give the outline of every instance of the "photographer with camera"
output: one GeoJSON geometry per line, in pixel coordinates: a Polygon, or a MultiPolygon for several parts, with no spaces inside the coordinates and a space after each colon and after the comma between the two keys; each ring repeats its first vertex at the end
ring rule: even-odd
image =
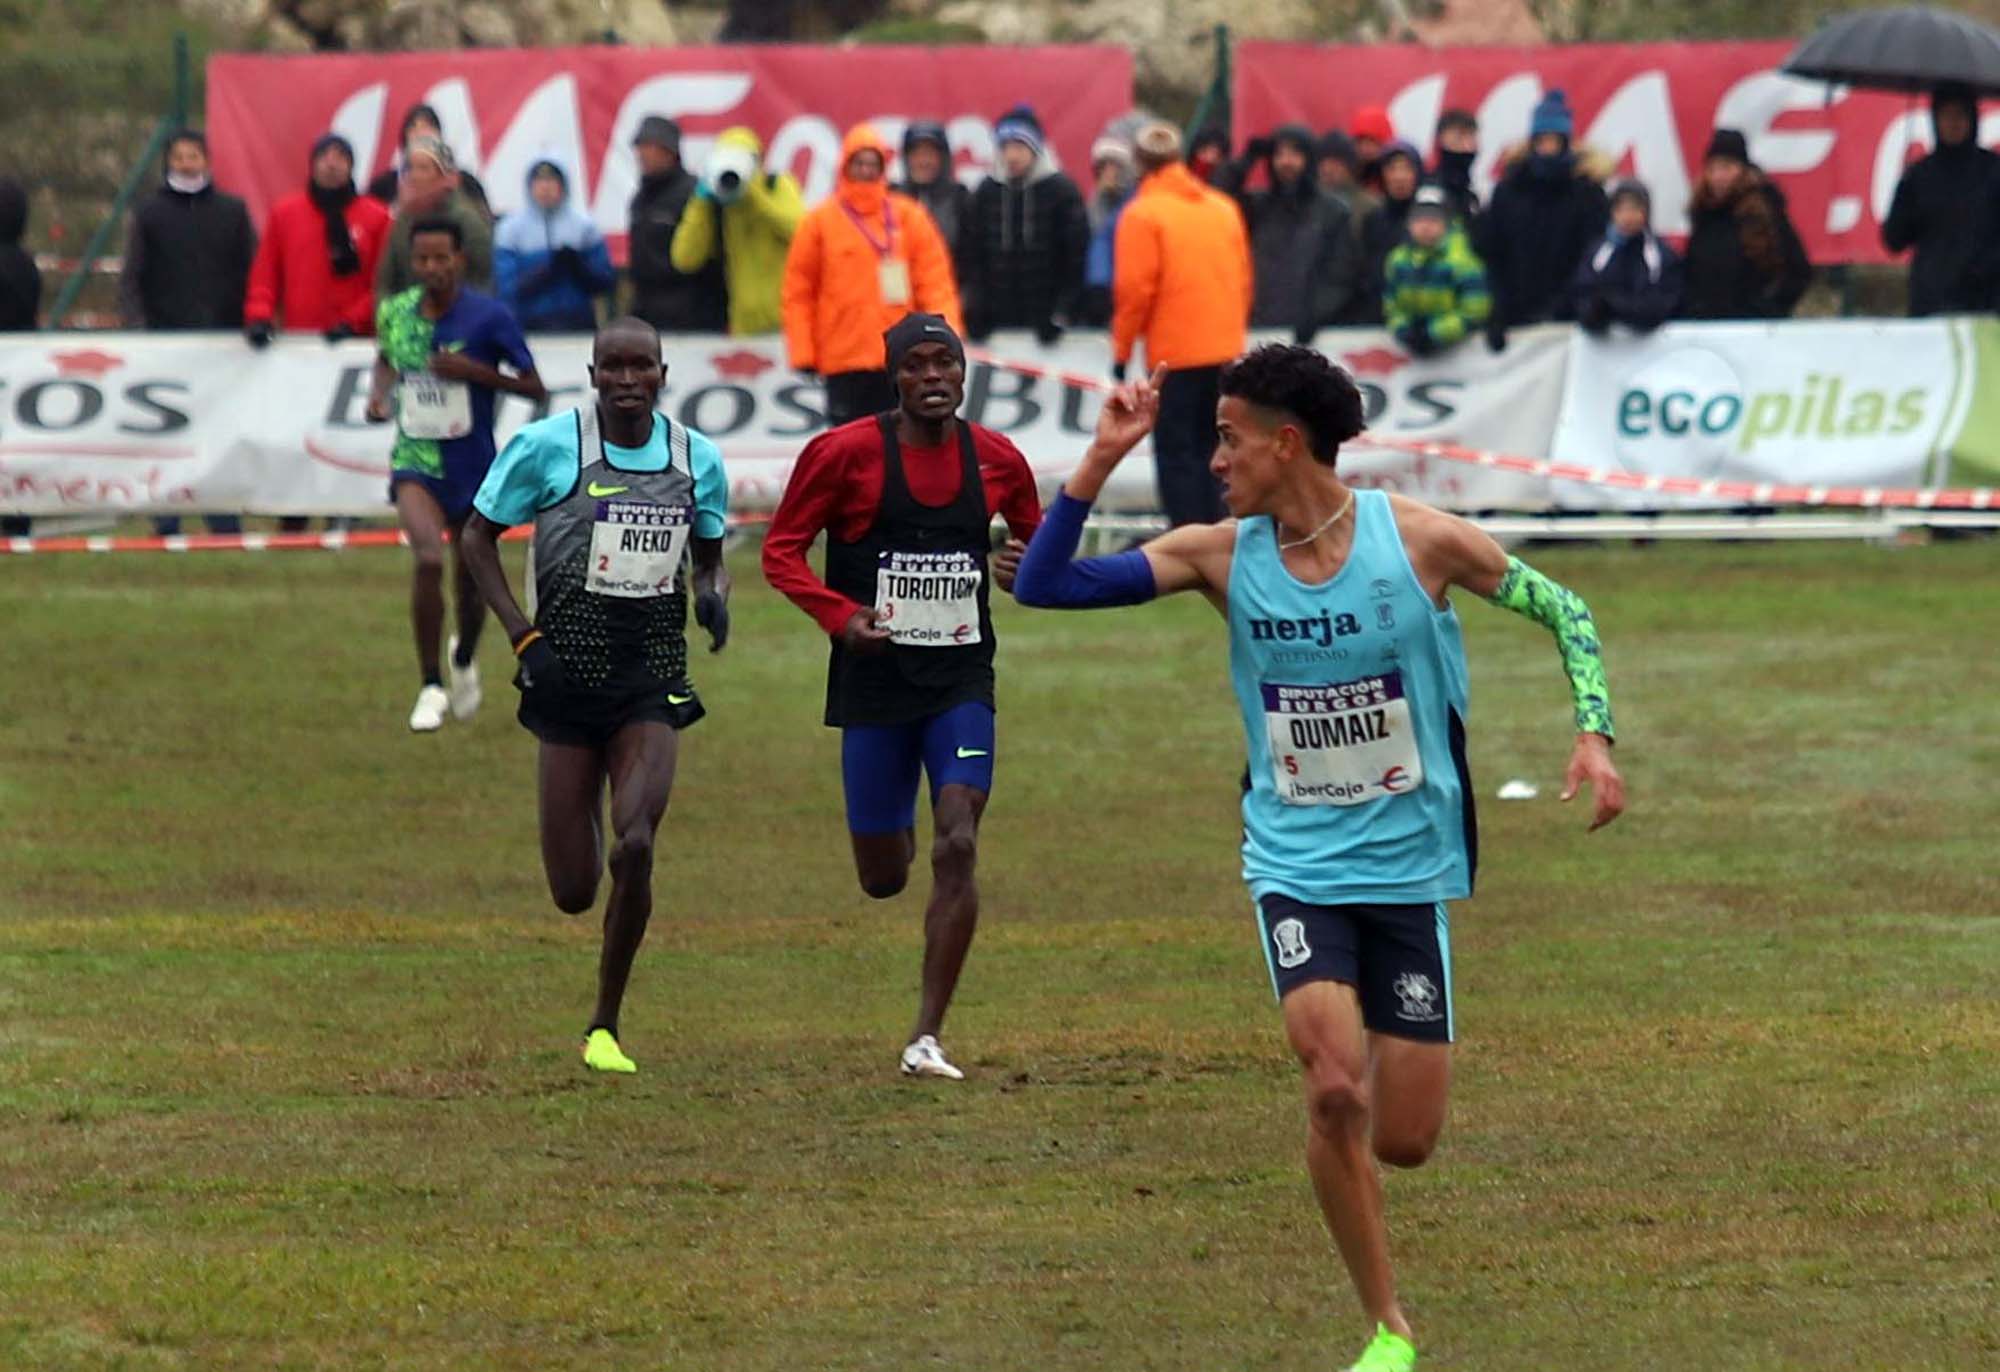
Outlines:
{"type": "Polygon", "coordinates": [[[763,171],[761,142],[752,130],[739,126],[722,131],[709,155],[693,197],[689,202],[672,240],[671,259],[674,270],[691,275],[702,271],[720,251],[728,305],[728,330],[733,336],[777,333],[782,323],[780,297],[787,253],[804,211],[801,188],[789,173],[763,171]]]}

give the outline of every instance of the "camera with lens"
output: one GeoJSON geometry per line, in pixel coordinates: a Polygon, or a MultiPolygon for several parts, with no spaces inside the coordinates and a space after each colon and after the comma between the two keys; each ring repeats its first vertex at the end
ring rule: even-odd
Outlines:
{"type": "Polygon", "coordinates": [[[717,201],[725,205],[733,203],[742,196],[759,170],[758,157],[750,149],[733,146],[719,146],[708,159],[707,178],[710,191],[717,201]]]}

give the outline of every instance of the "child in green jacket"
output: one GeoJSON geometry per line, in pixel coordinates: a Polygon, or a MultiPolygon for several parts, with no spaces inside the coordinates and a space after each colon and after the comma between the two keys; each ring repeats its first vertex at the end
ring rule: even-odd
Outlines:
{"type": "Polygon", "coordinates": [[[1428,184],[1417,191],[1408,214],[1408,239],[1389,254],[1384,271],[1384,322],[1400,344],[1417,357],[1429,357],[1455,345],[1483,326],[1492,308],[1482,263],[1470,248],[1465,235],[1452,226],[1448,201],[1443,189],[1428,184]]]}

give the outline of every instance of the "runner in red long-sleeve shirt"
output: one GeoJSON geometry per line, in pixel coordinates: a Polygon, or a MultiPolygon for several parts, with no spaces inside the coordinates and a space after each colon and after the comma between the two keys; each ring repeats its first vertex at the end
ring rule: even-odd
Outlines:
{"type": "Polygon", "coordinates": [[[929,777],[934,818],[933,891],[926,911],[921,1008],[900,1065],[904,1075],[961,1079],[936,1040],[975,930],[979,902],[974,878],[978,826],[991,789],[995,746],[993,652],[988,580],[991,517],[998,511],[1017,540],[1029,539],[1041,520],[1038,497],[1027,461],[1004,436],[956,418],[966,382],[963,343],[942,317],[913,313],[886,334],[888,369],[900,399],[897,411],[841,426],[815,439],[801,455],[766,536],[762,563],[767,580],[812,616],[832,639],[825,724],[842,729],[842,765],[849,828],[859,883],[869,896],[883,900],[904,890],[915,855],[915,809],[920,771],[929,777]],[[827,533],[824,581],[813,573],[806,554],[820,532],[827,533]]]}

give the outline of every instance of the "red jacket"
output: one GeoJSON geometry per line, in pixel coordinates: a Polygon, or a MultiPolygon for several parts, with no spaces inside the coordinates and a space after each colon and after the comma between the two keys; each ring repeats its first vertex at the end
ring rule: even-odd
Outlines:
{"type": "MultiPolygon", "coordinates": [[[[808,551],[822,530],[847,543],[866,535],[879,507],[884,479],[884,450],[876,419],[868,416],[815,437],[799,457],[763,542],[762,565],[767,582],[814,618],[828,635],[837,635],[860,606],[826,586],[809,564],[808,551]]],[[[1040,525],[1041,511],[1034,475],[1022,453],[1003,435],[975,424],[971,428],[989,512],[1004,516],[1013,537],[1026,541],[1040,525]]],[[[943,447],[903,446],[901,454],[911,496],[922,505],[946,506],[958,497],[962,459],[955,434],[943,447]]]]}
{"type": "Polygon", "coordinates": [[[388,240],[391,221],[389,210],[371,197],[359,194],[348,206],[344,216],[361,265],[353,276],[334,277],[323,216],[304,191],[282,198],[274,206],[250,272],[243,313],[245,325],[272,321],[287,331],[323,332],[344,321],[359,335],[374,333],[373,285],[379,260],[388,240]]]}

